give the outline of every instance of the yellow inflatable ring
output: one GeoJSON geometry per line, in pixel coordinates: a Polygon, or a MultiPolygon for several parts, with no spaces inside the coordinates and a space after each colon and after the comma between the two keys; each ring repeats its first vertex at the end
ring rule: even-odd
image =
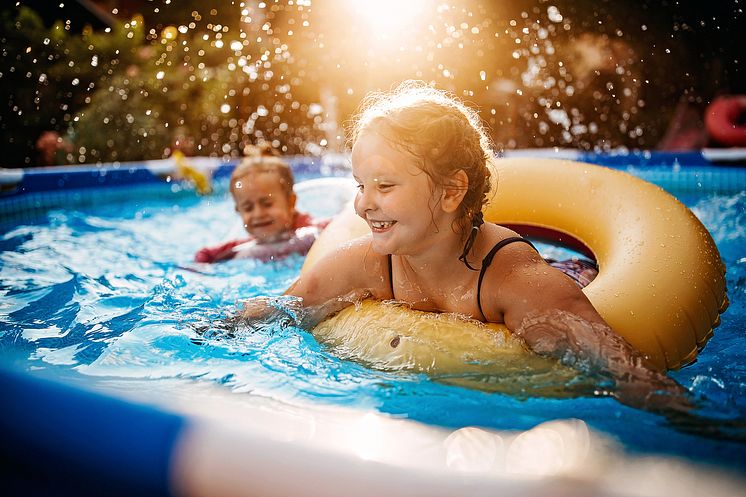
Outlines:
{"type": "MultiPolygon", "coordinates": [[[[688,208],[659,187],[621,171],[573,161],[522,158],[499,160],[493,179],[493,198],[484,210],[485,220],[508,226],[525,235],[548,233],[557,241],[590,252],[599,265],[599,276],[583,290],[594,306],[612,328],[662,369],[677,368],[693,361],[720,321],[719,315],[727,306],[724,267],[717,248],[708,231],[688,208]]],[[[431,325],[417,311],[399,310],[376,303],[367,303],[361,308],[350,308],[319,325],[316,331],[322,339],[330,340],[364,360],[385,366],[430,370],[442,363],[446,370],[451,369],[445,356],[457,358],[453,362],[517,353],[503,329],[495,325],[466,324],[463,320],[428,335],[431,325]],[[486,338],[479,344],[460,335],[446,344],[434,342],[447,339],[444,334],[486,333],[494,338],[486,338]],[[399,351],[403,336],[414,347],[408,352],[399,351]],[[364,321],[366,325],[355,330],[349,327],[350,320],[364,321]],[[476,326],[477,332],[463,331],[465,326],[476,326]],[[347,323],[342,332],[336,324],[347,323]],[[485,339],[494,345],[491,349],[484,344],[485,339]]],[[[332,222],[309,252],[303,271],[343,242],[368,232],[367,226],[349,209],[332,222]]]]}

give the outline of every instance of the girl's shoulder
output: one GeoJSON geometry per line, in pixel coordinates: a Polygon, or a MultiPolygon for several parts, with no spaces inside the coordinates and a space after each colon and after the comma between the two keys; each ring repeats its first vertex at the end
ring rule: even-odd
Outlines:
{"type": "Polygon", "coordinates": [[[531,243],[526,239],[513,230],[504,226],[492,223],[485,223],[482,228],[483,237],[475,249],[475,254],[482,260],[494,251],[493,257],[497,257],[499,253],[500,259],[506,259],[515,258],[523,260],[527,257],[533,260],[538,253],[531,243]]]}
{"type": "Polygon", "coordinates": [[[481,229],[489,238],[495,237],[499,240],[505,238],[511,237],[520,236],[517,232],[505,226],[489,222],[485,222],[481,229]]]}
{"type": "Polygon", "coordinates": [[[380,275],[388,271],[388,257],[375,252],[372,247],[372,236],[367,234],[343,243],[314,262],[309,269],[316,273],[324,273],[328,271],[360,281],[380,279],[380,275]]]}
{"type": "Polygon", "coordinates": [[[372,247],[372,237],[369,233],[341,245],[334,251],[327,256],[336,264],[342,264],[349,271],[355,272],[359,277],[364,278],[379,279],[381,274],[388,271],[388,256],[376,253],[372,247]]]}

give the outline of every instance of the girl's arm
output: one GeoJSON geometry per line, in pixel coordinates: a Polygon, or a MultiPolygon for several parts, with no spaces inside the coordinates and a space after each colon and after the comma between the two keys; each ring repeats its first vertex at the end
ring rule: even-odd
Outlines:
{"type": "MultiPolygon", "coordinates": [[[[300,276],[284,294],[283,305],[292,307],[295,323],[309,330],[327,316],[337,312],[355,302],[368,297],[383,299],[388,297],[388,287],[387,262],[385,257],[374,253],[370,247],[369,235],[355,240],[326,255],[300,276]]],[[[249,300],[244,303],[243,317],[252,320],[268,320],[279,310],[277,299],[257,298],[249,300]]]]}
{"type": "Polygon", "coordinates": [[[205,263],[213,263],[228,260],[233,258],[235,254],[232,250],[235,247],[251,240],[247,238],[248,239],[234,240],[215,246],[201,248],[195,255],[194,262],[205,263]]]}
{"type": "Polygon", "coordinates": [[[535,353],[555,358],[583,372],[610,377],[615,386],[609,393],[625,404],[657,411],[686,410],[692,406],[686,397],[687,390],[653,366],[644,356],[610,328],[577,285],[560,271],[548,265],[528,247],[510,247],[511,251],[506,247],[504,264],[511,268],[492,282],[493,309],[500,310],[507,327],[535,353]]]}

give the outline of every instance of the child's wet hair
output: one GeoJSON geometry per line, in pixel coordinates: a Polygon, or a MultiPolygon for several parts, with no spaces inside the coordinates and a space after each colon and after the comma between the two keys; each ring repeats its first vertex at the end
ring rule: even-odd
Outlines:
{"type": "Polygon", "coordinates": [[[419,161],[419,166],[430,178],[435,186],[445,186],[446,180],[459,170],[463,170],[468,178],[468,189],[460,206],[454,229],[465,237],[464,251],[460,259],[471,269],[466,257],[472,246],[479,227],[483,224],[482,209],[487,201],[495,156],[490,139],[477,113],[452,95],[417,81],[406,81],[390,92],[372,93],[365,98],[350,130],[350,140],[353,145],[365,131],[374,131],[396,148],[406,151],[419,161]]]}
{"type": "Polygon", "coordinates": [[[294,179],[292,171],[288,163],[282,159],[278,152],[267,144],[255,146],[249,146],[245,151],[245,156],[235,168],[231,174],[230,183],[230,191],[232,195],[235,191],[237,182],[242,178],[251,174],[262,173],[272,173],[277,174],[284,191],[289,198],[293,193],[294,179]]]}

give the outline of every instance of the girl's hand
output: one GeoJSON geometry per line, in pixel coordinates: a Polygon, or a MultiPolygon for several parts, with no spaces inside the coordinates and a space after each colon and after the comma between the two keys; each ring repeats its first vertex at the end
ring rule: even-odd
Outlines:
{"type": "Polygon", "coordinates": [[[257,297],[249,299],[243,301],[243,308],[239,315],[248,326],[254,328],[267,325],[270,322],[275,322],[282,321],[283,325],[292,326],[301,326],[304,320],[305,310],[302,304],[302,300],[294,297],[282,296],[284,297],[257,297]]]}
{"type": "Polygon", "coordinates": [[[305,307],[302,298],[286,294],[280,297],[257,297],[249,299],[243,301],[243,308],[240,314],[241,318],[245,320],[248,325],[252,327],[262,326],[271,321],[285,320],[287,325],[297,326],[310,331],[322,320],[357,302],[371,297],[371,292],[366,290],[355,290],[341,297],[335,298],[319,305],[305,307]]]}
{"type": "Polygon", "coordinates": [[[658,412],[673,411],[687,411],[693,407],[688,397],[689,392],[665,374],[657,370],[634,348],[606,324],[589,322],[576,315],[565,311],[554,310],[542,313],[534,312],[527,314],[518,328],[513,331],[514,335],[522,339],[529,349],[538,354],[555,358],[581,372],[606,376],[613,380],[615,386],[611,394],[621,402],[630,406],[658,412]]]}

